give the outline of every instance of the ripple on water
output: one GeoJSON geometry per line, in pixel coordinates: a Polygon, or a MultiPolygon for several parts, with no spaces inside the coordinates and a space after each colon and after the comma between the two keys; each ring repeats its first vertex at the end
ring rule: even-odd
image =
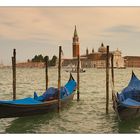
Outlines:
{"type": "MultiPolygon", "coordinates": [[[[119,123],[115,114],[112,108],[112,102],[110,98],[110,104],[109,113],[110,114],[106,115],[105,110],[105,103],[106,99],[105,92],[105,69],[87,69],[86,73],[80,75],[80,100],[78,103],[76,100],[76,93],[74,99],[68,107],[61,110],[60,114],[53,112],[43,115],[34,116],[22,118],[0,119],[0,133],[130,133],[128,132],[136,133],[140,133],[140,127],[139,120],[127,123],[119,123]]],[[[45,90],[45,76],[44,69],[38,69],[34,68],[30,69],[17,69],[17,98],[32,97],[35,90],[40,96],[45,90]]],[[[1,79],[0,86],[0,99],[12,99],[12,82],[11,69],[7,68],[5,69],[0,69],[0,75],[1,79]]],[[[119,70],[115,69],[115,91],[121,91],[123,87],[127,85],[129,80],[131,76],[131,69],[119,70]]],[[[57,69],[50,68],[49,71],[49,86],[57,86],[57,69]]],[[[62,85],[64,85],[69,77],[69,73],[67,73],[62,69],[62,85]]],[[[139,69],[134,69],[139,78],[140,76],[139,69]]],[[[73,74],[73,75],[76,80],[76,74],[73,74]]]]}

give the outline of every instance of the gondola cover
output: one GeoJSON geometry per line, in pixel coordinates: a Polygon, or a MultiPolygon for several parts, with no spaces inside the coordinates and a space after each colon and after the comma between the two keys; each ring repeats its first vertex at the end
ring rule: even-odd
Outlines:
{"type": "Polygon", "coordinates": [[[123,89],[121,93],[119,94],[117,94],[117,95],[119,102],[122,106],[129,107],[136,107],[140,106],[140,81],[136,76],[132,70],[132,74],[131,79],[127,87],[123,89]]]}

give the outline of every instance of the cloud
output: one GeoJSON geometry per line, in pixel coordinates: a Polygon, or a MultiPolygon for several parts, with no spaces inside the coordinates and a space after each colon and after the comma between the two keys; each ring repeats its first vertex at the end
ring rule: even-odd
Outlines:
{"type": "MultiPolygon", "coordinates": [[[[80,42],[81,54],[85,53],[85,49],[88,47],[90,50],[94,47],[95,50],[97,50],[101,42],[105,42],[105,44],[112,44],[112,47],[117,48],[124,50],[126,44],[131,47],[130,45],[130,41],[138,45],[140,43],[139,39],[140,35],[140,20],[139,16],[140,12],[140,7],[121,7],[123,8],[117,7],[33,7],[35,8],[29,7],[1,7],[0,10],[0,42],[1,40],[0,53],[8,47],[7,51],[11,51],[10,48],[14,47],[22,49],[26,47],[26,51],[30,50],[29,52],[33,55],[31,49],[35,49],[42,52],[44,51],[45,45],[48,51],[52,50],[49,55],[58,51],[58,45],[62,45],[64,48],[66,56],[71,56],[72,46],[72,40],[74,28],[74,25],[77,25],[77,29],[79,37],[80,42]],[[125,46],[121,45],[124,44],[125,46]]],[[[6,57],[6,52],[3,56],[6,57]]],[[[23,56],[26,57],[26,52],[23,56]]]]}
{"type": "Polygon", "coordinates": [[[125,25],[120,25],[116,26],[113,26],[106,29],[105,28],[105,32],[118,33],[140,33],[140,28],[135,26],[125,25]]]}

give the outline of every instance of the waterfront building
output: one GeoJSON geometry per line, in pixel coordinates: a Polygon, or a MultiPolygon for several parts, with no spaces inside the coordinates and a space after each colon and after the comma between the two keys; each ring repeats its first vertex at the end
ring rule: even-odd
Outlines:
{"type": "MultiPolygon", "coordinates": [[[[84,55],[80,55],[80,61],[81,67],[86,68],[86,67],[89,68],[105,68],[106,66],[106,55],[107,49],[104,45],[102,42],[101,45],[98,49],[98,52],[95,52],[93,47],[93,50],[92,48],[91,54],[88,49],[87,47],[84,55]]],[[[68,66],[72,65],[71,66],[75,65],[76,67],[77,63],[77,57],[80,51],[79,39],[77,31],[76,26],[75,27],[74,33],[72,46],[73,58],[71,59],[63,59],[62,62],[62,66],[68,66]]],[[[110,61],[109,60],[110,64],[111,67],[111,55],[115,56],[114,57],[114,67],[119,68],[124,67],[124,57],[123,59],[122,54],[120,50],[118,49],[114,51],[110,51],[109,57],[110,61]]]]}
{"type": "Polygon", "coordinates": [[[39,68],[44,68],[45,66],[43,62],[35,62],[27,61],[29,62],[24,62],[18,63],[17,62],[16,67],[21,68],[36,68],[34,67],[39,68]]]}
{"type": "Polygon", "coordinates": [[[140,67],[140,56],[126,56],[124,58],[126,68],[127,67],[140,67]]]}

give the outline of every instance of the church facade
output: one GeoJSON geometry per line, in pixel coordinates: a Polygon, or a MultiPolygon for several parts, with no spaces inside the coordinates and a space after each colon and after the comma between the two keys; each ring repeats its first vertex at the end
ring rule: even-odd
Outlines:
{"type": "MultiPolygon", "coordinates": [[[[62,64],[62,66],[77,65],[77,57],[79,54],[80,56],[80,63],[82,68],[105,68],[106,66],[106,55],[107,49],[104,45],[103,42],[100,47],[99,47],[97,52],[94,51],[94,49],[92,49],[91,54],[88,49],[88,47],[86,50],[84,55],[80,55],[80,49],[80,47],[79,38],[77,33],[76,26],[75,27],[74,33],[72,46],[73,58],[71,59],[63,59],[62,64]]],[[[122,53],[118,49],[114,51],[110,51],[109,55],[110,61],[109,60],[110,64],[111,67],[111,55],[115,56],[114,57],[114,67],[119,68],[125,67],[124,66],[124,58],[122,57],[122,53]]]]}

